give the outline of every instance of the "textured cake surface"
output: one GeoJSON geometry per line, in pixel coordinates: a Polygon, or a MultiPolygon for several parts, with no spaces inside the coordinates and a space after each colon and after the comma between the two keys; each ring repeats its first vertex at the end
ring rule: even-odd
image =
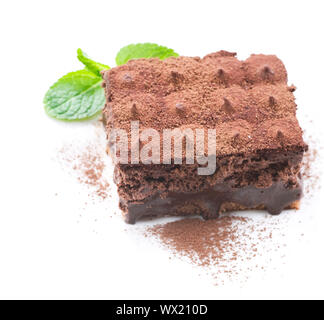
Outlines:
{"type": "Polygon", "coordinates": [[[108,130],[113,127],[129,130],[131,120],[140,120],[140,129],[153,128],[160,132],[167,128],[216,128],[217,139],[217,155],[221,156],[239,153],[250,153],[260,150],[284,149],[289,150],[301,150],[305,148],[300,127],[296,118],[296,106],[293,92],[295,88],[287,85],[287,73],[283,64],[276,56],[268,55],[253,55],[245,61],[240,61],[231,53],[223,51],[205,56],[203,59],[186,57],[169,58],[162,61],[158,59],[141,59],[129,61],[127,64],[104,72],[103,76],[108,100],[104,111],[107,119],[108,130]]]}
{"type": "Polygon", "coordinates": [[[120,205],[128,222],[134,222],[143,216],[200,214],[206,217],[216,216],[220,211],[248,208],[264,208],[273,213],[279,213],[283,208],[290,207],[296,208],[302,193],[299,173],[303,154],[307,147],[303,140],[302,131],[296,118],[295,87],[287,85],[287,72],[281,60],[272,55],[252,55],[244,61],[237,60],[235,53],[220,51],[201,58],[183,57],[169,58],[162,61],[158,59],[140,59],[130,61],[125,65],[103,72],[104,85],[107,99],[104,115],[108,138],[112,128],[125,129],[129,134],[131,121],[139,120],[140,131],[149,128],[157,130],[162,135],[163,129],[209,128],[216,129],[216,144],[217,166],[216,172],[209,176],[199,176],[196,171],[197,164],[169,165],[115,164],[115,180],[120,198],[120,205]]]}

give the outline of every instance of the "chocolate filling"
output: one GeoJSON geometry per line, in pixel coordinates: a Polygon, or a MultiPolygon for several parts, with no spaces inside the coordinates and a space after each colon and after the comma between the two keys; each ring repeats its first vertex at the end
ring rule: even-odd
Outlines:
{"type": "Polygon", "coordinates": [[[205,219],[217,218],[221,210],[223,204],[230,203],[238,204],[247,208],[257,208],[261,206],[266,209],[269,213],[274,215],[279,214],[290,204],[301,198],[302,194],[302,187],[300,182],[292,188],[281,182],[274,182],[269,188],[257,188],[254,186],[248,186],[240,188],[231,188],[226,184],[218,184],[213,188],[202,192],[192,193],[179,193],[171,192],[164,198],[158,193],[144,201],[140,202],[128,202],[127,204],[121,200],[120,206],[124,210],[127,205],[128,210],[125,216],[125,222],[133,224],[140,219],[146,217],[151,217],[172,215],[191,214],[196,214],[200,215],[205,219]],[[188,211],[180,210],[188,208],[188,211]]]}

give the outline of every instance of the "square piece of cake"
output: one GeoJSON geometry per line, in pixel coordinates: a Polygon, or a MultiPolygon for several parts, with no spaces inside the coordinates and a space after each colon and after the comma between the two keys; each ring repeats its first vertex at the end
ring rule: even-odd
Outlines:
{"type": "MultiPolygon", "coordinates": [[[[116,129],[125,131],[129,142],[124,143],[128,152],[126,161],[115,161],[115,181],[120,199],[120,206],[126,222],[134,223],[140,218],[169,215],[200,215],[206,218],[215,218],[223,211],[249,209],[264,209],[273,214],[279,214],[284,208],[297,208],[302,194],[300,171],[303,155],[307,148],[302,136],[302,131],[296,118],[296,105],[293,93],[296,87],[287,85],[287,72],[282,62],[274,55],[252,55],[244,61],[237,60],[235,53],[221,51],[207,55],[202,59],[195,57],[173,57],[162,60],[156,58],[131,60],[127,64],[103,72],[106,101],[104,117],[110,149],[116,150],[118,139],[112,139],[116,129]],[[211,174],[203,175],[198,174],[199,163],[198,158],[189,159],[187,153],[179,160],[179,153],[172,149],[170,163],[159,162],[167,153],[163,148],[163,139],[159,142],[160,152],[155,160],[135,162],[131,160],[144,160],[137,154],[153,140],[141,134],[148,129],[158,134],[162,139],[166,130],[180,129],[182,133],[186,129],[216,130],[216,138],[215,169],[211,174]],[[130,152],[136,143],[132,129],[137,123],[138,129],[138,149],[135,155],[130,152]]],[[[191,139],[184,141],[182,153],[191,139]]],[[[194,135],[193,144],[199,140],[194,135]]]]}

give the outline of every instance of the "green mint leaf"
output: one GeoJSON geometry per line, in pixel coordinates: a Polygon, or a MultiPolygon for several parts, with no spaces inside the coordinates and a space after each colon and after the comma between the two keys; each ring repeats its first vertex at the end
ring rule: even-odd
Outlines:
{"type": "Polygon", "coordinates": [[[172,56],[175,57],[180,56],[171,49],[166,47],[151,43],[141,43],[139,44],[133,44],[123,47],[118,53],[116,57],[116,61],[117,65],[122,65],[126,63],[131,59],[146,58],[157,58],[164,59],[172,56]]]}
{"type": "Polygon", "coordinates": [[[88,70],[99,76],[100,76],[100,72],[104,70],[110,69],[110,67],[106,65],[96,62],[88,57],[86,53],[79,48],[77,51],[77,56],[80,61],[86,66],[87,70],[88,70]]]}
{"type": "Polygon", "coordinates": [[[92,72],[88,70],[80,70],[78,71],[69,73],[61,78],[53,85],[50,88],[46,94],[44,99],[45,109],[48,115],[59,120],[83,120],[91,118],[101,112],[105,102],[104,91],[101,85],[103,79],[92,72]]]}

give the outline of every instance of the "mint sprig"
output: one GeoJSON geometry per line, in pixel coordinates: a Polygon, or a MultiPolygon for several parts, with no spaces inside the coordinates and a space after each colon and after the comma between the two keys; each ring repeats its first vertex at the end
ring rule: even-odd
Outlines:
{"type": "MultiPolygon", "coordinates": [[[[102,83],[101,71],[110,69],[109,66],[95,61],[89,58],[81,49],[77,49],[77,58],[84,64],[85,69],[69,73],[61,78],[55,83],[50,88],[47,92],[44,99],[45,110],[48,115],[56,119],[61,120],[74,121],[90,119],[101,113],[105,103],[104,90],[101,85],[102,83]]],[[[126,63],[131,59],[146,58],[150,58],[154,57],[162,59],[173,56],[179,56],[173,50],[156,44],[149,43],[130,45],[121,49],[117,55],[116,60],[118,66],[126,63]]]]}
{"type": "Polygon", "coordinates": [[[88,57],[86,53],[79,48],[77,51],[77,56],[80,62],[81,62],[85,65],[88,70],[99,76],[100,76],[100,72],[104,70],[110,69],[110,67],[104,64],[97,62],[96,62],[88,57]]]}
{"type": "Polygon", "coordinates": [[[118,53],[116,57],[116,65],[122,65],[126,63],[131,59],[146,58],[159,58],[162,60],[169,57],[175,57],[180,56],[173,50],[166,47],[151,43],[141,43],[137,44],[131,44],[122,48],[118,53]]]}
{"type": "Polygon", "coordinates": [[[91,118],[100,112],[105,101],[104,92],[101,86],[102,78],[87,70],[81,70],[69,73],[58,80],[47,92],[44,99],[46,113],[50,116],[59,120],[83,120],[91,118]]]}

